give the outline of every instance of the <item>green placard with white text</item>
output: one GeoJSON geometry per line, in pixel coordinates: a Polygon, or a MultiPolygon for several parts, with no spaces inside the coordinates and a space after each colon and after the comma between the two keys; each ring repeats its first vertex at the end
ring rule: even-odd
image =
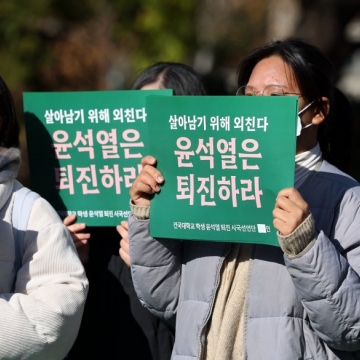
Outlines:
{"type": "Polygon", "coordinates": [[[280,190],[294,185],[294,178],[298,98],[293,96],[272,97],[205,96],[160,97],[156,96],[147,98],[146,106],[148,119],[150,154],[158,160],[157,166],[166,180],[160,191],[151,202],[150,217],[150,232],[153,237],[192,240],[201,240],[258,243],[278,246],[276,230],[273,226],[272,213],[277,195],[280,190]]]}
{"type": "Polygon", "coordinates": [[[115,226],[122,220],[127,220],[129,213],[129,189],[133,181],[141,169],[141,158],[149,152],[148,143],[146,97],[152,95],[172,96],[172,90],[122,90],[118,91],[54,92],[28,92],[23,94],[28,153],[31,179],[31,188],[49,201],[62,218],[71,214],[76,214],[79,222],[84,222],[89,226],[115,226]]]}

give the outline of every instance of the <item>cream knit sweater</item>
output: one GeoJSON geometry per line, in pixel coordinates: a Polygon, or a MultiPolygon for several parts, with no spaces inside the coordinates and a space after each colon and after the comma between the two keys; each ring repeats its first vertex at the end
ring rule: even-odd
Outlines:
{"type": "MultiPolygon", "coordinates": [[[[248,279],[251,261],[251,251],[252,245],[248,244],[233,244],[230,252],[225,259],[221,274],[220,283],[216,297],[212,314],[209,322],[203,358],[207,360],[243,360],[245,357],[246,345],[245,347],[246,333],[246,329],[245,325],[248,279]]],[[[278,233],[278,238],[280,246],[286,255],[290,257],[297,256],[308,247],[312,246],[315,235],[315,224],[311,213],[303,223],[299,225],[295,231],[287,236],[282,236],[278,233]]],[[[313,149],[296,156],[295,185],[298,188],[321,160],[321,152],[318,143],[313,149]]]]}

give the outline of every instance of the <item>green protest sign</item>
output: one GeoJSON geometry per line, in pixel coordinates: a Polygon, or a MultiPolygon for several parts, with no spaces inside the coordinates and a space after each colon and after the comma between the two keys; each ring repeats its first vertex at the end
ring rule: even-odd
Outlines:
{"type": "Polygon", "coordinates": [[[113,91],[64,92],[41,93],[27,92],[23,96],[27,142],[32,189],[37,192],[50,202],[61,217],[75,213],[79,221],[86,222],[88,226],[114,226],[129,216],[129,189],[133,181],[141,169],[141,158],[148,153],[146,97],[150,95],[172,95],[172,90],[153,90],[147,91],[131,90],[113,91]]]}
{"type": "Polygon", "coordinates": [[[297,108],[298,98],[293,96],[273,97],[207,96],[201,97],[188,96],[168,98],[156,96],[147,98],[146,106],[148,115],[150,154],[158,160],[158,168],[163,174],[165,181],[160,193],[152,200],[150,214],[151,221],[150,232],[153,237],[183,239],[260,243],[278,246],[272,215],[276,197],[280,189],[294,186],[295,153],[297,108]]]}

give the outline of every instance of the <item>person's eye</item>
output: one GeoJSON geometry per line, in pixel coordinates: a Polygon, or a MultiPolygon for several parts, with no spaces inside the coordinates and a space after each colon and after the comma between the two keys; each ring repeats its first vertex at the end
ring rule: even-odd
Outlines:
{"type": "Polygon", "coordinates": [[[281,94],[279,93],[271,93],[270,96],[281,96],[281,94]]]}

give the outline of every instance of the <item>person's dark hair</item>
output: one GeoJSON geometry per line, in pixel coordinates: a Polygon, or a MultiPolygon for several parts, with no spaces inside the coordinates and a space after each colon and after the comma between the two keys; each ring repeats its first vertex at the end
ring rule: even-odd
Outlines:
{"type": "Polygon", "coordinates": [[[336,166],[343,171],[347,173],[351,173],[352,157],[353,131],[354,127],[354,120],[353,109],[347,97],[337,88],[335,88],[333,105],[330,108],[330,112],[327,119],[319,127],[317,136],[325,159],[336,166]]]}
{"type": "Polygon", "coordinates": [[[341,98],[345,96],[335,89],[334,80],[334,72],[332,64],[328,58],[316,47],[296,38],[289,38],[282,41],[277,41],[271,42],[250,52],[241,62],[238,67],[238,87],[246,85],[255,66],[263,59],[273,56],[279,56],[283,61],[289,65],[293,72],[295,80],[299,88],[301,93],[308,102],[315,100],[315,105],[326,115],[325,104],[321,101],[321,97],[327,97],[330,102],[330,111],[326,119],[320,124],[318,132],[318,139],[324,158],[335,165],[342,170],[348,171],[349,167],[349,159],[348,154],[351,153],[351,142],[347,134],[352,134],[352,118],[344,119],[344,116],[351,116],[351,112],[345,109],[343,114],[339,108],[344,105],[346,109],[347,105],[341,98]],[[342,133],[346,135],[340,137],[339,128],[342,127],[342,133]]]}
{"type": "Polygon", "coordinates": [[[19,132],[20,130],[16,115],[14,103],[12,96],[6,84],[0,75],[0,146],[6,148],[15,147],[19,147],[19,132]]]}
{"type": "Polygon", "coordinates": [[[133,84],[132,89],[138,90],[145,86],[158,81],[163,89],[173,89],[173,95],[205,95],[206,93],[204,86],[200,77],[192,68],[184,64],[172,62],[158,62],[145,69],[138,75],[133,84]]]}

